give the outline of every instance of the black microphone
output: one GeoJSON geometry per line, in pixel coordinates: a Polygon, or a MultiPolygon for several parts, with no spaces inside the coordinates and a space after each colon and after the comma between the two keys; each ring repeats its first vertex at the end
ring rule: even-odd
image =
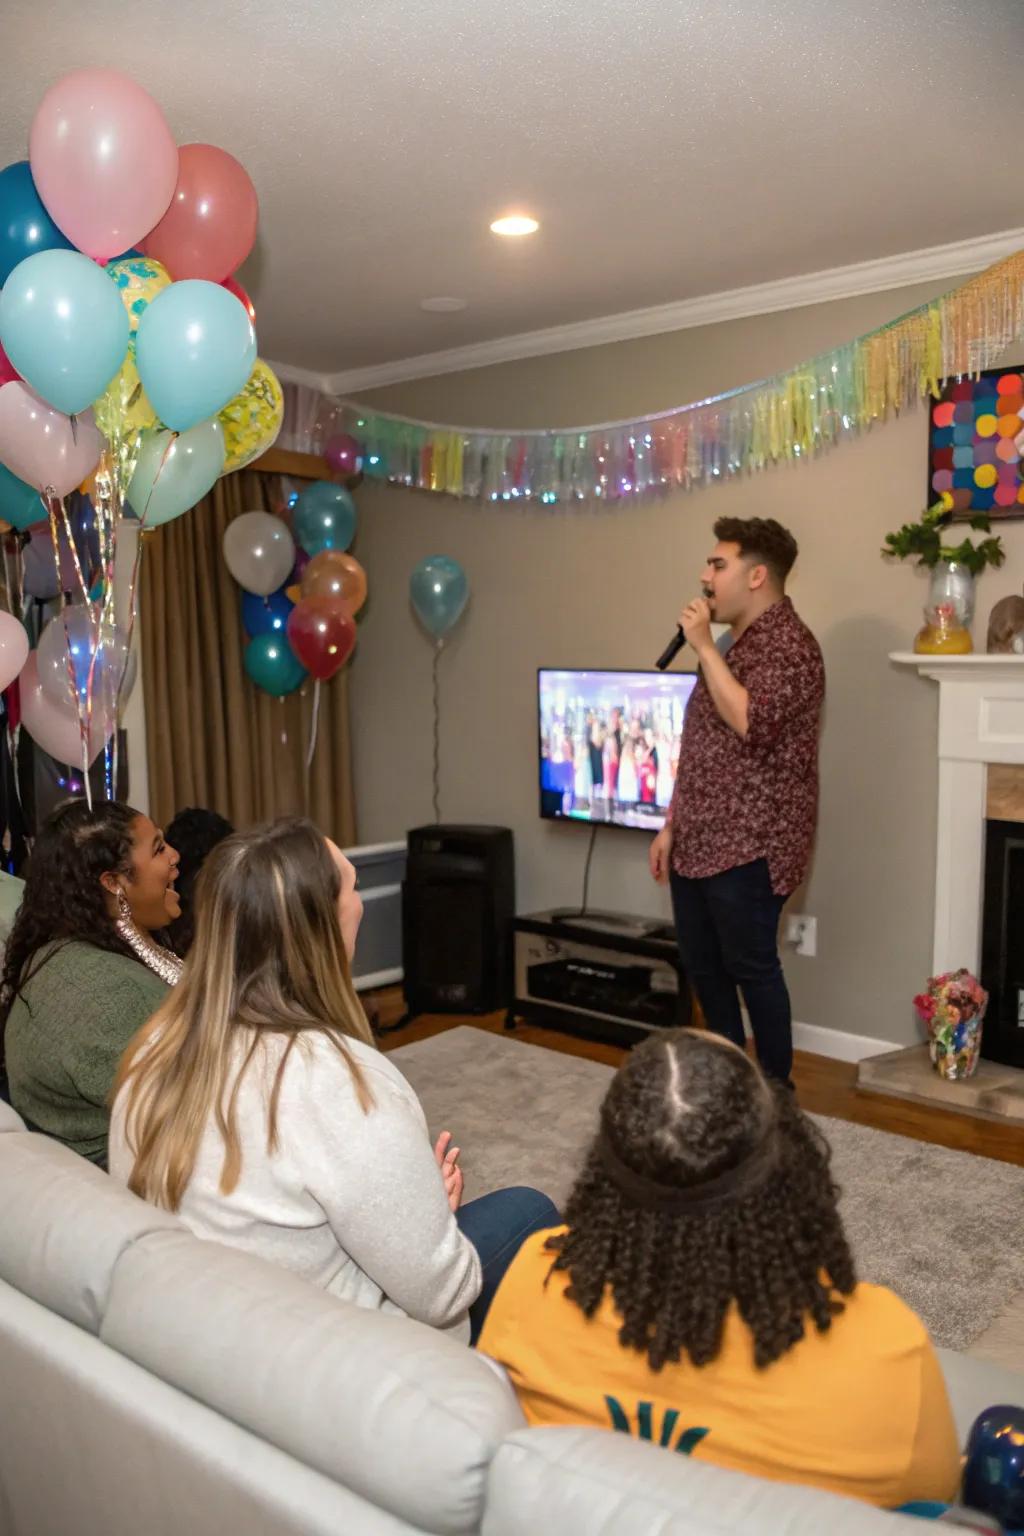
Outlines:
{"type": "Polygon", "coordinates": [[[686,638],[682,625],[678,625],[676,633],[654,665],[658,670],[663,671],[667,668],[686,643],[686,638]]]}

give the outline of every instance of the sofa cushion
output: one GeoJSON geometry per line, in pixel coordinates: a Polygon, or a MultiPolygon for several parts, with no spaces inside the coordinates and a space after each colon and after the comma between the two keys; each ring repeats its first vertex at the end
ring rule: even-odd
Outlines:
{"type": "Polygon", "coordinates": [[[0,1097],[0,1132],[25,1131],[26,1127],[22,1119],[7,1101],[0,1097]]]}
{"type": "Polygon", "coordinates": [[[53,1311],[93,1333],[98,1333],[113,1269],[119,1255],[141,1234],[181,1226],[174,1216],[150,1206],[113,1182],[104,1172],[53,1139],[37,1133],[0,1134],[0,1278],[53,1311]]]}
{"type": "Polygon", "coordinates": [[[477,1531],[482,1513],[487,1465],[501,1440],[524,1421],[510,1389],[483,1359],[455,1341],[411,1320],[353,1306],[264,1261],[180,1231],[151,1232],[121,1254],[116,1266],[100,1338],[124,1355],[375,1504],[415,1526],[446,1534],[477,1531]]]}
{"type": "Polygon", "coordinates": [[[520,1430],[503,1443],[489,1468],[483,1536],[535,1536],[538,1531],[558,1532],[558,1536],[633,1536],[640,1532],[656,1532],[661,1536],[799,1536],[922,1536],[919,1520],[891,1515],[859,1501],[724,1470],[614,1432],[573,1427],[520,1430]]]}

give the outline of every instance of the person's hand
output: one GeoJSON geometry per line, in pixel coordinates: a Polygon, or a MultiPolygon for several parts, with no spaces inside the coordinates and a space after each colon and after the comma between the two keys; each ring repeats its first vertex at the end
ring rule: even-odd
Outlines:
{"type": "Polygon", "coordinates": [[[457,1166],[460,1148],[451,1146],[451,1133],[445,1130],[439,1137],[434,1149],[434,1155],[442,1174],[447,1199],[453,1213],[458,1210],[461,1200],[464,1182],[462,1170],[457,1166]]]}
{"type": "Polygon", "coordinates": [[[649,848],[649,864],[652,877],[658,884],[666,884],[669,878],[672,832],[671,826],[667,823],[652,841],[649,848]]]}
{"type": "Polygon", "coordinates": [[[685,607],[680,615],[678,622],[684,631],[687,641],[698,654],[705,648],[713,644],[711,632],[711,606],[705,598],[701,597],[693,600],[685,607]]]}

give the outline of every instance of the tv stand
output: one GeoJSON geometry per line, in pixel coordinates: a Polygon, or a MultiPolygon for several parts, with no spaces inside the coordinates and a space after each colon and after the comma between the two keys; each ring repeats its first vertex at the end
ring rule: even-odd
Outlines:
{"type": "Polygon", "coordinates": [[[522,1021],[630,1045],[659,1029],[689,1024],[691,1015],[690,991],[680,961],[673,927],[661,920],[624,914],[559,908],[514,919],[514,997],[506,1018],[507,1029],[522,1021]]]}

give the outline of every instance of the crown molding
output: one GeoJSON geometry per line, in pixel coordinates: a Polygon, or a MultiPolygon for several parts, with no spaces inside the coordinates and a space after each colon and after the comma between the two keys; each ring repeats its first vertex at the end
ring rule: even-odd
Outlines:
{"type": "Polygon", "coordinates": [[[280,381],[308,386],[326,394],[334,393],[333,379],[334,376],[286,363],[281,363],[269,358],[265,359],[280,381]]]}
{"type": "Polygon", "coordinates": [[[969,276],[1024,248],[1024,227],[970,239],[651,307],[510,336],[326,375],[284,365],[277,370],[282,377],[323,389],[330,394],[343,396],[392,384],[724,322],[930,282],[937,282],[969,276]]]}

